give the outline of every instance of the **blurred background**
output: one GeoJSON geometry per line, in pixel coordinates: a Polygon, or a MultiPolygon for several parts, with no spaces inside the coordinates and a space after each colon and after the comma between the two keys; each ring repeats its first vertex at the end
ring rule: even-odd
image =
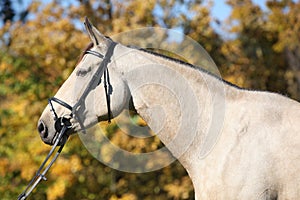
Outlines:
{"type": "MultiPolygon", "coordinates": [[[[258,90],[266,90],[280,93],[300,101],[300,1],[290,0],[268,0],[262,1],[240,0],[215,1],[187,0],[139,0],[135,1],[123,0],[67,0],[63,1],[47,0],[40,1],[22,0],[1,0],[0,5],[0,148],[0,200],[15,199],[23,190],[48,152],[50,148],[42,143],[36,129],[37,121],[49,97],[53,96],[64,81],[73,70],[78,57],[83,49],[89,42],[82,23],[86,15],[103,34],[110,35],[141,27],[160,27],[174,29],[189,36],[202,45],[211,56],[218,67],[223,78],[241,87],[258,90]]],[[[50,171],[47,182],[42,182],[29,199],[65,200],[76,199],[86,200],[101,199],[117,200],[160,199],[194,199],[192,182],[178,161],[158,171],[141,174],[134,174],[117,171],[105,166],[91,156],[82,144],[78,136],[72,136],[61,156],[50,171]]],[[[108,136],[113,143],[129,151],[139,152],[152,151],[162,146],[158,139],[145,140],[137,139],[121,133],[116,124],[106,126],[108,136]]]]}

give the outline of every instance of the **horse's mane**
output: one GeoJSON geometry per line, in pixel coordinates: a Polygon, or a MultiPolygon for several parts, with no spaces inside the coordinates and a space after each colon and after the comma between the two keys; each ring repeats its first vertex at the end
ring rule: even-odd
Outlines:
{"type": "Polygon", "coordinates": [[[230,86],[232,86],[239,89],[243,89],[238,86],[232,83],[227,81],[213,73],[201,67],[197,66],[194,65],[184,61],[180,59],[175,58],[162,54],[156,52],[150,49],[139,48],[130,46],[130,48],[134,48],[141,51],[157,56],[180,64],[183,65],[187,66],[205,73],[217,79],[230,86]]]}
{"type": "Polygon", "coordinates": [[[88,44],[81,53],[75,66],[77,66],[82,59],[85,54],[87,50],[89,50],[93,47],[93,43],[92,42],[88,44]]]}

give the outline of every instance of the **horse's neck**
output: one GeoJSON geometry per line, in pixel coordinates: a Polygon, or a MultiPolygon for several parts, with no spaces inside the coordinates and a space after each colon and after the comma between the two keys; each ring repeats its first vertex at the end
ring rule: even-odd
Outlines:
{"type": "Polygon", "coordinates": [[[144,52],[134,50],[126,55],[123,59],[119,59],[121,71],[127,83],[132,96],[135,108],[142,118],[146,121],[150,128],[154,131],[175,157],[177,157],[186,168],[200,156],[203,140],[210,131],[220,131],[218,130],[212,130],[211,125],[215,119],[211,119],[215,111],[216,107],[220,107],[219,102],[224,102],[224,89],[222,81],[219,80],[204,72],[182,64],[144,52]]]}

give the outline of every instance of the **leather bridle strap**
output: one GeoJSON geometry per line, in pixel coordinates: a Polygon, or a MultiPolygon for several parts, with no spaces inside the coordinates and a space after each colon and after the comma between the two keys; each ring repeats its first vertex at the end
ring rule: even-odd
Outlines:
{"type": "Polygon", "coordinates": [[[110,104],[110,95],[112,92],[112,87],[110,83],[110,81],[108,69],[106,69],[104,73],[104,86],[106,98],[107,107],[108,115],[108,123],[112,122],[111,121],[111,116],[112,116],[110,104]]]}
{"type": "Polygon", "coordinates": [[[89,50],[88,50],[84,53],[87,54],[91,54],[97,57],[102,58],[104,57],[102,54],[95,51],[89,50]]]}
{"type": "Polygon", "coordinates": [[[55,97],[52,97],[48,99],[48,103],[50,106],[50,110],[53,115],[54,121],[57,121],[58,117],[57,113],[56,113],[53,105],[52,102],[53,101],[59,104],[68,109],[72,112],[72,106],[71,106],[65,102],[55,97]]]}
{"type": "Polygon", "coordinates": [[[110,123],[111,117],[111,111],[109,93],[108,94],[107,83],[111,88],[110,84],[109,79],[107,79],[108,74],[108,70],[107,65],[111,62],[111,58],[113,54],[114,48],[118,44],[112,41],[110,42],[112,42],[109,47],[104,57],[104,59],[103,55],[95,51],[87,50],[86,52],[87,54],[91,54],[98,57],[103,59],[103,60],[85,90],[82,95],[77,102],[73,107],[72,112],[74,115],[74,117],[79,117],[77,114],[78,110],[83,103],[90,91],[100,84],[102,75],[104,74],[104,84],[106,96],[107,104],[108,116],[108,120],[110,123]]]}

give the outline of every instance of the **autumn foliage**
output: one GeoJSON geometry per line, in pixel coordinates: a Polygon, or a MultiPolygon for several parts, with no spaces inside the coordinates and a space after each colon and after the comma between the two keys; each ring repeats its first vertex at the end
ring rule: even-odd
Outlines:
{"type": "MultiPolygon", "coordinates": [[[[300,2],[289,0],[269,0],[263,9],[249,0],[226,0],[232,9],[229,18],[221,22],[215,20],[210,14],[212,4],[203,4],[201,0],[183,0],[96,1],[92,0],[54,1],[47,3],[33,1],[29,6],[26,17],[21,20],[6,20],[0,29],[0,155],[0,199],[4,200],[15,199],[28,183],[50,148],[41,141],[36,130],[36,123],[47,102],[47,98],[52,96],[72,71],[83,48],[88,44],[89,40],[83,29],[82,21],[87,15],[103,34],[109,35],[146,26],[153,26],[169,28],[176,28],[200,43],[210,54],[218,66],[223,78],[241,87],[278,92],[300,101],[300,25],[300,2]],[[223,30],[219,33],[212,27],[213,22],[223,30]]],[[[82,144],[78,136],[72,136],[61,156],[50,171],[47,182],[43,182],[29,199],[46,199],[50,200],[67,199],[96,199],[125,200],[152,199],[193,199],[193,187],[186,172],[178,162],[157,171],[143,174],[132,174],[114,170],[102,164],[91,156],[82,144]]],[[[153,151],[163,145],[157,140],[145,141],[128,137],[120,133],[116,124],[107,126],[107,133],[114,144],[118,144],[122,148],[138,152],[145,150],[153,151]]]]}

